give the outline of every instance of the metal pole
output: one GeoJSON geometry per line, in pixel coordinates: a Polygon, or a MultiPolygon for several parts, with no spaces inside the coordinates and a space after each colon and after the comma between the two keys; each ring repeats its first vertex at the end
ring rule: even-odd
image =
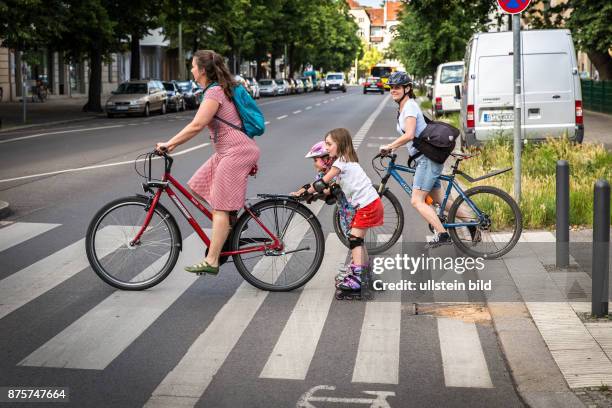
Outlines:
{"type": "Polygon", "coordinates": [[[25,124],[27,119],[26,110],[27,88],[26,84],[27,78],[27,74],[25,65],[23,59],[23,53],[22,51],[20,57],[21,55],[20,61],[21,65],[21,69],[22,75],[21,73],[22,87],[22,102],[23,110],[22,115],[23,123],[25,124]]]}
{"type": "Polygon", "coordinates": [[[556,266],[563,268],[569,265],[569,179],[569,163],[565,160],[558,160],[556,170],[556,266]]]}
{"type": "Polygon", "coordinates": [[[521,197],[521,112],[521,65],[520,14],[515,14],[512,16],[513,30],[513,56],[514,78],[514,180],[514,193],[516,202],[520,205],[521,197]]]}
{"type": "Polygon", "coordinates": [[[609,253],[610,249],[610,184],[605,180],[601,179],[596,181],[594,188],[593,229],[592,268],[592,314],[596,317],[601,317],[608,314],[609,253]]]}

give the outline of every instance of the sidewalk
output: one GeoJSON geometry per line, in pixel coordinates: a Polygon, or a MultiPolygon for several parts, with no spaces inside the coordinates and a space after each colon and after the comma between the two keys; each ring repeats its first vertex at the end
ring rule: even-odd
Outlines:
{"type": "Polygon", "coordinates": [[[23,104],[19,102],[4,102],[0,103],[0,118],[1,122],[0,131],[14,130],[20,128],[69,122],[84,120],[104,116],[100,113],[82,112],[82,108],[87,101],[87,97],[61,98],[54,98],[52,97],[44,102],[32,102],[27,99],[26,108],[26,124],[23,123],[23,104]]]}
{"type": "Polygon", "coordinates": [[[590,319],[591,303],[590,251],[592,231],[571,232],[572,254],[569,268],[561,269],[555,267],[555,238],[553,233],[546,231],[530,231],[524,232],[518,245],[503,260],[503,267],[486,271],[497,280],[497,294],[489,295],[489,307],[499,339],[521,397],[532,407],[612,407],[612,393],[609,388],[612,384],[612,319],[590,319]],[[515,291],[518,296],[514,299],[507,294],[515,291]],[[503,290],[503,301],[500,294],[503,290]]]}
{"type": "Polygon", "coordinates": [[[603,113],[585,110],[584,113],[584,119],[585,133],[584,142],[592,142],[603,143],[608,150],[612,150],[612,115],[603,113]]]}

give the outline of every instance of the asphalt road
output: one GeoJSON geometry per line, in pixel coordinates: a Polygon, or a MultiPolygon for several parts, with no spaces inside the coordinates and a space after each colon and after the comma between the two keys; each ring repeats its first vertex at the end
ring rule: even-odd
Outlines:
{"type": "MultiPolygon", "coordinates": [[[[331,224],[332,207],[323,206],[318,214],[327,238],[326,256],[319,284],[289,293],[267,293],[251,289],[228,263],[217,277],[190,277],[181,269],[187,261],[182,257],[167,281],[144,293],[116,292],[97,278],[86,263],[82,242],[90,218],[103,204],[115,198],[140,192],[140,178],[134,171],[132,160],[178,132],[193,117],[193,111],[148,118],[95,119],[75,125],[0,134],[0,200],[9,201],[14,212],[0,232],[0,386],[53,386],[70,388],[70,403],[58,406],[91,407],[191,406],[204,407],[288,407],[369,406],[377,398],[393,407],[507,407],[522,406],[513,386],[486,309],[468,305],[429,302],[420,306],[422,313],[414,314],[414,304],[391,292],[380,294],[374,302],[334,301],[331,277],[348,252],[336,241],[331,224]],[[9,238],[6,230],[19,227],[31,231],[24,239],[9,238]]],[[[333,127],[347,127],[352,135],[368,130],[358,152],[363,168],[377,182],[369,162],[380,144],[395,136],[395,104],[385,95],[364,94],[352,87],[347,93],[316,93],[259,100],[269,125],[266,134],[256,140],[262,151],[257,178],[250,179],[248,197],[261,193],[286,193],[313,179],[311,163],[302,156],[333,127]],[[380,105],[380,114],[367,121],[380,105]]],[[[174,177],[185,182],[213,151],[206,131],[175,151],[174,177]]],[[[429,231],[396,184],[390,188],[402,199],[406,219],[403,242],[423,242],[429,231]]],[[[198,255],[204,248],[192,238],[185,222],[180,222],[187,252],[198,255]]],[[[398,244],[385,255],[392,256],[402,251],[417,251],[409,246],[398,244]]],[[[452,257],[454,249],[444,249],[452,257]]]]}

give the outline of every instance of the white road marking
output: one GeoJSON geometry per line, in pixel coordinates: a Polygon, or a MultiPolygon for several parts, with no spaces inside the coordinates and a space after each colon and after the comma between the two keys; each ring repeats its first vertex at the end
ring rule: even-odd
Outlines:
{"type": "Polygon", "coordinates": [[[319,390],[327,390],[332,391],[336,390],[336,386],[320,385],[311,388],[301,396],[296,405],[296,408],[311,408],[316,407],[310,403],[313,402],[323,402],[339,404],[339,403],[350,404],[363,404],[378,408],[391,408],[391,406],[386,400],[387,397],[395,396],[395,392],[391,391],[361,391],[365,394],[372,395],[376,398],[350,398],[326,396],[313,396],[319,390]]]}
{"type": "Polygon", "coordinates": [[[302,112],[301,110],[297,110],[292,112],[294,113],[292,114],[298,114],[302,112]]]}
{"type": "Polygon", "coordinates": [[[270,124],[270,121],[267,121],[263,124],[267,125],[270,124]]]}
{"type": "MultiPolygon", "coordinates": [[[[401,292],[397,291],[375,292],[375,296],[385,298],[367,302],[352,379],[352,382],[398,384],[399,378],[400,343],[401,321],[401,292]]],[[[402,278],[399,269],[386,270],[382,275],[371,274],[373,279],[378,279],[388,282],[397,282],[402,278]]],[[[379,242],[387,242],[390,238],[389,234],[380,234],[378,238],[379,242]]],[[[401,245],[402,240],[401,236],[396,245],[401,245]]]]}
{"type": "Polygon", "coordinates": [[[61,134],[80,132],[90,131],[104,129],[116,128],[120,127],[124,127],[126,125],[111,125],[113,126],[108,126],[89,128],[83,128],[71,130],[67,130],[41,133],[32,135],[26,136],[10,139],[0,141],[0,144],[13,142],[23,140],[41,137],[43,136],[61,134]]]}
{"type": "MultiPolygon", "coordinates": [[[[213,320],[199,337],[195,341],[174,369],[166,375],[145,405],[146,408],[157,407],[191,407],[195,405],[207,388],[259,308],[266,298],[269,292],[259,290],[244,281],[238,288],[234,294],[215,316],[213,320]]],[[[276,257],[264,257],[254,267],[253,273],[261,279],[268,281],[264,276],[272,270],[276,261],[276,257]]],[[[285,241],[289,247],[298,244],[302,239],[306,231],[307,224],[301,224],[293,228],[289,227],[290,234],[285,237],[285,241]]],[[[322,202],[317,202],[313,211],[316,216],[322,207],[322,202]]],[[[290,259],[292,254],[288,254],[286,258],[290,259]]]]}
{"type": "MultiPolygon", "coordinates": [[[[183,248],[175,269],[164,281],[153,288],[143,291],[116,291],[57,335],[21,361],[18,365],[29,366],[69,368],[103,370],[137,338],[196,281],[195,276],[182,270],[182,265],[189,265],[197,262],[203,257],[203,247],[197,234],[193,233],[183,242],[183,248]]],[[[163,257],[154,263],[160,267],[167,260],[163,257]]]]}
{"type": "Polygon", "coordinates": [[[458,319],[444,318],[437,318],[438,332],[446,387],[493,388],[486,361],[475,323],[467,323],[458,319]]]}
{"type": "Polygon", "coordinates": [[[322,104],[320,103],[316,103],[316,106],[320,106],[322,104]]]}
{"type": "Polygon", "coordinates": [[[304,109],[307,110],[313,109],[312,108],[312,106],[308,106],[304,109]]]}
{"type": "Polygon", "coordinates": [[[32,223],[18,222],[0,229],[0,252],[26,241],[57,227],[62,224],[42,223],[32,223]]]}
{"type": "Polygon", "coordinates": [[[329,101],[330,100],[326,100],[321,103],[326,104],[329,102],[329,101]]]}
{"type": "MultiPolygon", "coordinates": [[[[0,281],[0,318],[4,317],[15,310],[57,286],[89,266],[89,262],[86,256],[85,247],[85,238],[84,238],[15,273],[0,281]]],[[[102,248],[99,253],[100,258],[113,252],[118,247],[110,245],[102,248]]],[[[120,245],[116,241],[112,244],[120,245]]],[[[117,227],[105,227],[111,229],[117,227]]]]}
{"type": "Polygon", "coordinates": [[[288,117],[288,115],[284,115],[277,117],[277,120],[281,120],[288,117]]]}
{"type": "MultiPolygon", "coordinates": [[[[132,165],[136,162],[141,162],[145,159],[140,159],[138,160],[133,160],[111,163],[98,165],[88,166],[77,168],[67,169],[50,172],[31,175],[11,178],[7,179],[0,180],[0,183],[15,181],[39,177],[49,176],[59,174],[76,172],[116,166],[128,164],[132,164],[132,165]]],[[[205,143],[183,150],[172,155],[174,157],[182,155],[204,147],[209,145],[211,143],[205,143]]],[[[154,157],[153,160],[161,159],[161,157],[154,157]]]]}
{"type": "Polygon", "coordinates": [[[305,379],[323,329],[334,296],[335,288],[332,284],[336,270],[336,264],[345,260],[347,253],[347,249],[337,237],[336,234],[331,233],[327,236],[325,257],[319,271],[301,292],[299,299],[261,373],[259,378],[275,378],[301,380],[305,379]]]}
{"type": "Polygon", "coordinates": [[[353,139],[353,144],[356,150],[358,149],[365,136],[369,130],[387,102],[390,96],[387,96],[381,101],[375,111],[370,115],[366,121],[354,136],[353,139]]]}

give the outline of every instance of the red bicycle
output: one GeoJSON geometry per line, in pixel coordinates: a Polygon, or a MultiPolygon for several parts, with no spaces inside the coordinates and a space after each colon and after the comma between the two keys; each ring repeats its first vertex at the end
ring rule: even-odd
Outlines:
{"type": "MultiPolygon", "coordinates": [[[[145,193],[117,199],[102,207],[95,215],[89,225],[86,236],[86,253],[92,268],[103,281],[114,287],[125,290],[143,290],[154,286],[164,280],[176,265],[182,246],[181,232],[174,217],[159,201],[165,192],[207,247],[211,244],[209,238],[170,186],[178,190],[211,221],[212,213],[171,175],[173,158],[165,153],[160,154],[164,161],[164,173],[162,179],[151,179],[151,162],[158,153],[153,152],[139,156],[135,163],[143,162],[143,172],[135,171],[146,180],[141,184],[145,193]]],[[[221,254],[220,263],[225,263],[231,256],[238,271],[247,282],[260,289],[270,291],[289,291],[302,286],[314,276],[321,264],[325,250],[324,235],[319,221],[311,211],[294,197],[286,195],[257,194],[261,200],[251,205],[247,203],[235,222],[221,254]]]]}

